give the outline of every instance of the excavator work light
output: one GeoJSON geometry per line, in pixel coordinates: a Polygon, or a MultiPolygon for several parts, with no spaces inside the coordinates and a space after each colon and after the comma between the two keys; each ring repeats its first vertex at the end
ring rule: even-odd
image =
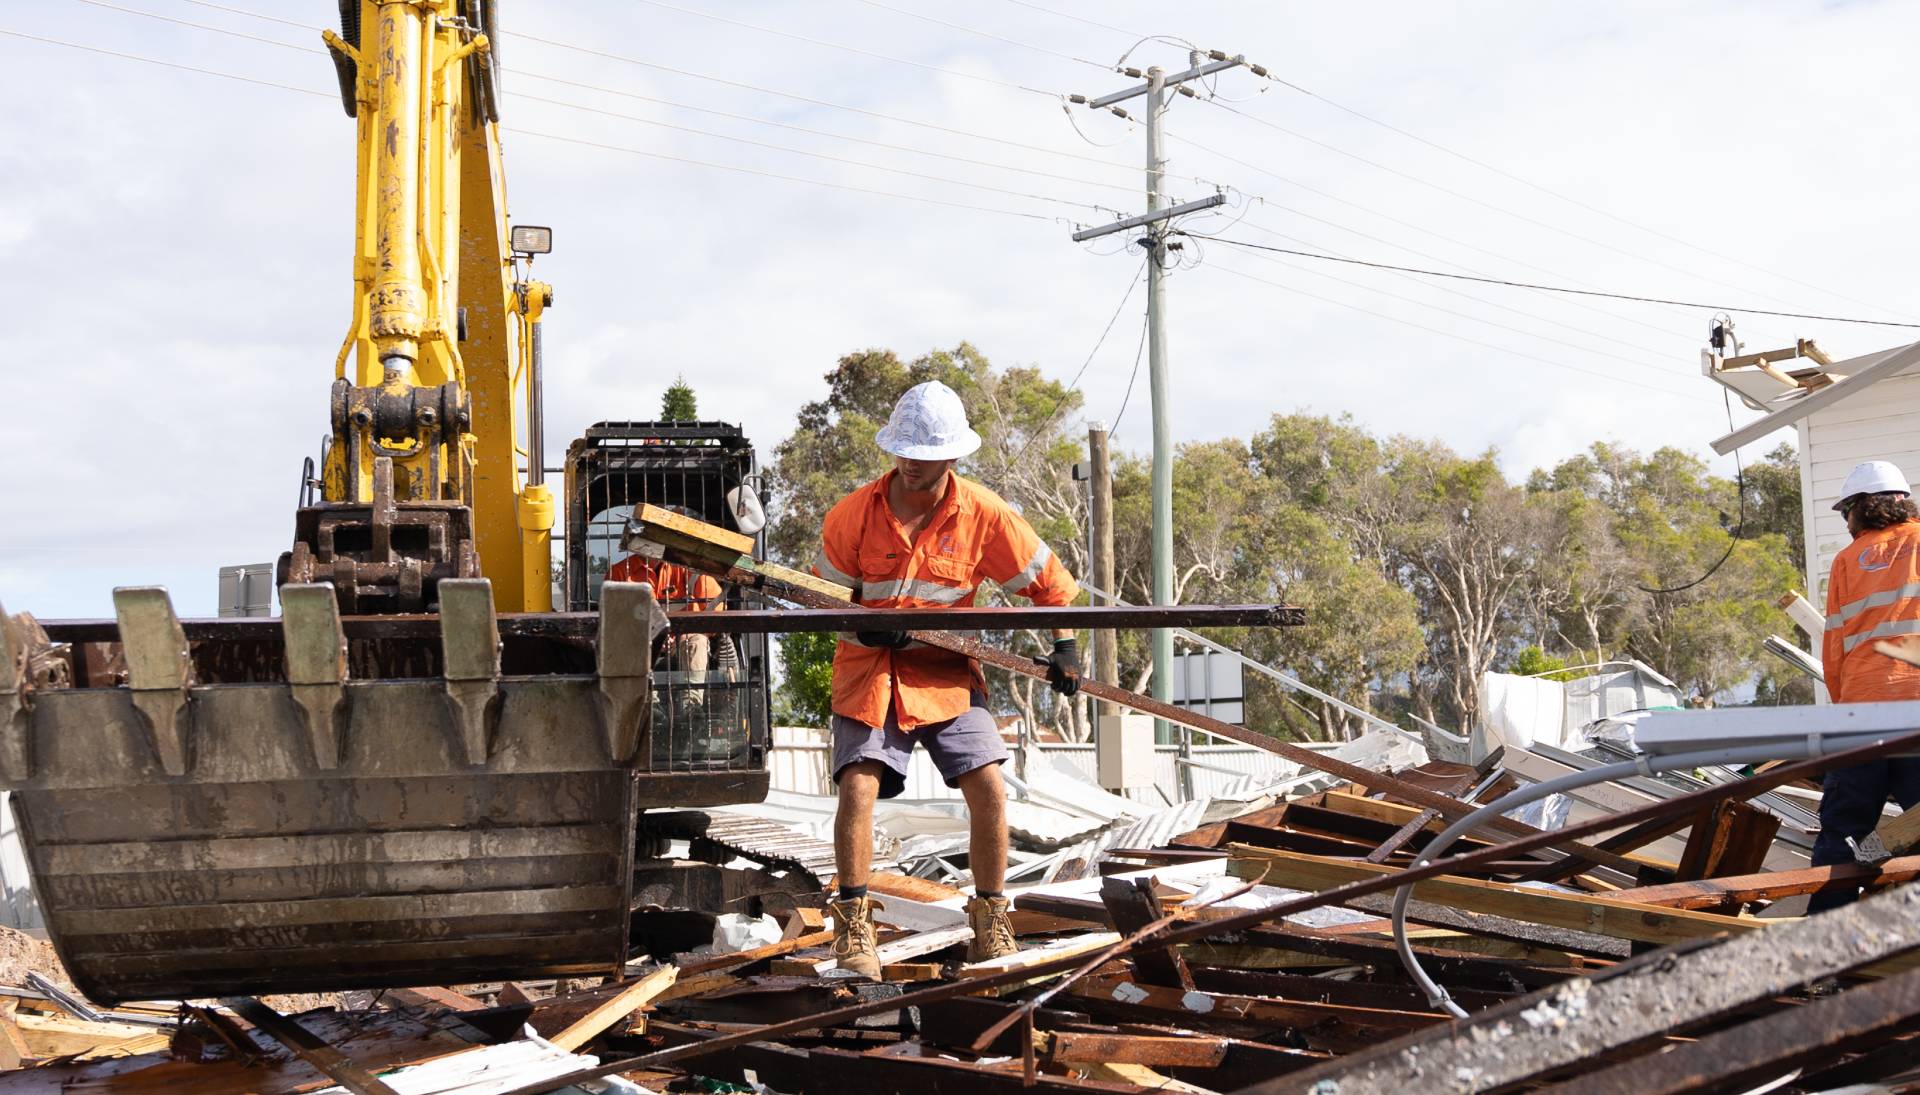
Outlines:
{"type": "Polygon", "coordinates": [[[514,252],[528,255],[550,253],[552,249],[552,228],[543,226],[516,226],[511,227],[510,236],[510,246],[514,252]]]}

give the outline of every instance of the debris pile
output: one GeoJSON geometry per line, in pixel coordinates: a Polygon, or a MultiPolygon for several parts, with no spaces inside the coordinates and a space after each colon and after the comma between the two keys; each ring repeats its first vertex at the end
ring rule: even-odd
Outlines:
{"type": "MultiPolygon", "coordinates": [[[[1920,1084],[1920,886],[1920,855],[1840,867],[1763,870],[1783,846],[1781,818],[1752,802],[1802,802],[1829,757],[1630,798],[1631,786],[1595,784],[1587,803],[1615,796],[1627,806],[1541,831],[1515,821],[1477,832],[1430,865],[1421,856],[1447,819],[1386,789],[1341,782],[1173,832],[1135,821],[1087,856],[1013,892],[1020,954],[968,966],[963,890],[893,870],[875,874],[883,981],[857,981],[835,969],[818,846],[729,815],[671,811],[642,828],[643,842],[688,838],[717,860],[752,851],[747,881],[686,881],[678,898],[711,884],[730,912],[718,916],[638,906],[633,959],[617,979],[410,988],[351,994],[298,1015],[254,998],[94,1007],[36,973],[31,987],[0,990],[0,1092],[71,1088],[286,1092],[776,1091],[1381,1091],[1599,1090],[1613,1092],[1744,1090],[1786,1077],[1783,1092],[1920,1084]],[[1860,886],[1864,900],[1818,917],[1793,915],[1815,890],[1860,886]],[[1414,882],[1405,912],[1406,963],[1395,945],[1395,890],[1414,882]],[[1676,836],[1674,859],[1639,849],[1676,836]]],[[[1524,779],[1495,755],[1476,768],[1438,761],[1380,776],[1379,783],[1481,799],[1524,779]]]]}

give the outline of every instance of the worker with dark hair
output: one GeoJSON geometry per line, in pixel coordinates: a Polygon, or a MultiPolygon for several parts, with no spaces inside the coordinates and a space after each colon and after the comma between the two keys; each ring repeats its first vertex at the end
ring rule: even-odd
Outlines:
{"type": "MultiPolygon", "coordinates": [[[[830,904],[836,924],[832,953],[841,970],[878,981],[881,974],[868,892],[874,801],[902,793],[915,745],[924,746],[948,786],[961,790],[970,818],[969,868],[976,888],[965,909],[973,932],[968,961],[997,958],[1017,950],[1003,888],[1009,850],[1004,786],[999,768],[1009,755],[986,704],[986,684],[977,664],[963,655],[924,646],[898,631],[860,631],[839,635],[832,676],[832,771],[838,792],[835,831],[838,894],[830,904]]],[[[1069,605],[1079,593],[1074,579],[1021,515],[995,493],[952,472],[953,465],[981,445],[958,394],[937,380],[908,389],[875,440],[894,460],[894,468],[836,504],[825,517],[814,573],[852,588],[859,604],[880,608],[947,608],[972,605],[982,578],[1039,605],[1069,605]]],[[[1047,672],[1052,687],[1066,696],[1078,691],[1080,671],[1078,646],[1072,630],[1056,630],[1047,672]]]]}
{"type": "MultiPolygon", "coordinates": [[[[1888,461],[1867,461],[1856,466],[1846,479],[1834,509],[1843,515],[1854,540],[1834,559],[1828,587],[1823,656],[1825,682],[1833,703],[1920,700],[1920,667],[1874,651],[1875,640],[1920,632],[1920,514],[1903,473],[1888,461]]],[[[1855,862],[1857,843],[1875,831],[1890,796],[1905,810],[1920,806],[1920,758],[1892,757],[1832,770],[1825,776],[1820,812],[1821,827],[1810,860],[1815,867],[1855,862]]],[[[1819,891],[1810,899],[1809,912],[1820,912],[1856,900],[1859,889],[1849,886],[1819,891]]]]}

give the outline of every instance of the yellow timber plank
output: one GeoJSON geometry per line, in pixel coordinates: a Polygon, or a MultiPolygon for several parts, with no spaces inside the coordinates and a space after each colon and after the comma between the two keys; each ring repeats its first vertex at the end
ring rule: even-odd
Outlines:
{"type": "MultiPolygon", "coordinates": [[[[1415,884],[1414,895],[1418,900],[1532,923],[1663,945],[1721,933],[1745,933],[1765,926],[1757,920],[1613,900],[1593,895],[1577,895],[1444,875],[1415,884]]],[[[1244,878],[1262,878],[1267,884],[1317,891],[1362,879],[1402,873],[1402,869],[1358,860],[1318,856],[1237,844],[1231,846],[1230,874],[1244,878]]]]}

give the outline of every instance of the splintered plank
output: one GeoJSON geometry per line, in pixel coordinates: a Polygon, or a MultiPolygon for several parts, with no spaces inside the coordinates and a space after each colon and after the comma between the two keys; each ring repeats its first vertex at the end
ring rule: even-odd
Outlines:
{"type": "MultiPolygon", "coordinates": [[[[1414,896],[1422,901],[1529,922],[1663,945],[1722,933],[1745,934],[1766,927],[1761,921],[1586,895],[1581,896],[1445,875],[1415,884],[1414,896]]],[[[1401,873],[1398,868],[1355,860],[1329,858],[1235,844],[1228,870],[1237,878],[1263,877],[1267,883],[1317,891],[1357,880],[1401,873]]]]}
{"type": "Polygon", "coordinates": [[[568,1051],[576,1050],[634,1012],[645,1006],[673,985],[679,973],[678,967],[666,965],[629,984],[547,1039],[553,1045],[568,1051]]]}
{"type": "Polygon", "coordinates": [[[681,965],[681,973],[685,976],[728,970],[755,962],[774,958],[831,943],[833,935],[832,930],[822,930],[789,938],[749,950],[707,957],[681,965]]]}
{"type": "Polygon", "coordinates": [[[1113,945],[1122,937],[1115,932],[1094,932],[1051,941],[1044,944],[997,958],[969,964],[961,967],[959,977],[963,979],[974,979],[1017,970],[1062,958],[1091,953],[1113,945]]]}

